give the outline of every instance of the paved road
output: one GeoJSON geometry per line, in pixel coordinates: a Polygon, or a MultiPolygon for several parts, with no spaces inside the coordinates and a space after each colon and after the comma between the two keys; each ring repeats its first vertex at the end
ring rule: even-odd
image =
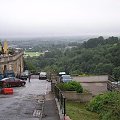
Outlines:
{"type": "Polygon", "coordinates": [[[0,95],[0,120],[38,120],[38,117],[36,113],[36,116],[33,116],[33,113],[38,110],[40,110],[41,106],[38,102],[38,99],[42,99],[41,95],[43,95],[48,92],[50,91],[50,83],[45,80],[31,79],[31,82],[26,81],[26,86],[24,87],[15,87],[14,90],[14,94],[12,95],[0,95]]]}

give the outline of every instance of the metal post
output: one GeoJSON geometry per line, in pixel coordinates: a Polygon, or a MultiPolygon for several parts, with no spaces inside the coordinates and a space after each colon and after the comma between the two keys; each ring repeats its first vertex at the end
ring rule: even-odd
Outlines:
{"type": "Polygon", "coordinates": [[[64,120],[65,120],[66,110],[65,97],[64,100],[64,120]]]}

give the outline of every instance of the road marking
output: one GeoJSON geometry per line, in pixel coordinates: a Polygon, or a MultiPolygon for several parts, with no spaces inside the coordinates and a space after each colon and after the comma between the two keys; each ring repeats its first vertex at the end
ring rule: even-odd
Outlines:
{"type": "Polygon", "coordinates": [[[42,113],[42,111],[40,110],[34,110],[33,115],[35,117],[40,117],[42,113]]]}

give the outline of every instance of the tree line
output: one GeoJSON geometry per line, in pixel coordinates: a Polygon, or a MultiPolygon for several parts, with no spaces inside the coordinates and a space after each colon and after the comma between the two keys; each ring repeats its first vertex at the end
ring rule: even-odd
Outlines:
{"type": "Polygon", "coordinates": [[[82,43],[73,43],[67,44],[70,46],[68,47],[62,46],[62,49],[60,46],[56,45],[53,46],[55,47],[51,47],[51,49],[43,55],[38,57],[31,57],[33,58],[28,57],[25,59],[25,63],[28,68],[34,71],[43,71],[55,72],[57,73],[61,71],[65,71],[67,74],[78,75],[86,74],[89,75],[98,75],[109,74],[114,76],[115,78],[120,79],[120,41],[118,37],[113,37],[113,36],[106,39],[105,39],[101,36],[97,38],[95,38],[89,39],[89,40],[82,43]]]}

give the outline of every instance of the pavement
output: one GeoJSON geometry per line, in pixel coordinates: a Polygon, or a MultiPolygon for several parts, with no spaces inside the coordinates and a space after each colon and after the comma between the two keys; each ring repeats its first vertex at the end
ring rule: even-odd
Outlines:
{"type": "Polygon", "coordinates": [[[45,95],[45,99],[43,113],[42,120],[60,120],[59,113],[56,103],[54,96],[50,91],[49,93],[45,95]]]}
{"type": "Polygon", "coordinates": [[[43,112],[43,116],[41,120],[72,120],[68,117],[70,116],[65,116],[65,119],[60,109],[60,107],[59,103],[56,98],[55,98],[53,93],[49,92],[45,97],[44,107],[43,112]]]}

